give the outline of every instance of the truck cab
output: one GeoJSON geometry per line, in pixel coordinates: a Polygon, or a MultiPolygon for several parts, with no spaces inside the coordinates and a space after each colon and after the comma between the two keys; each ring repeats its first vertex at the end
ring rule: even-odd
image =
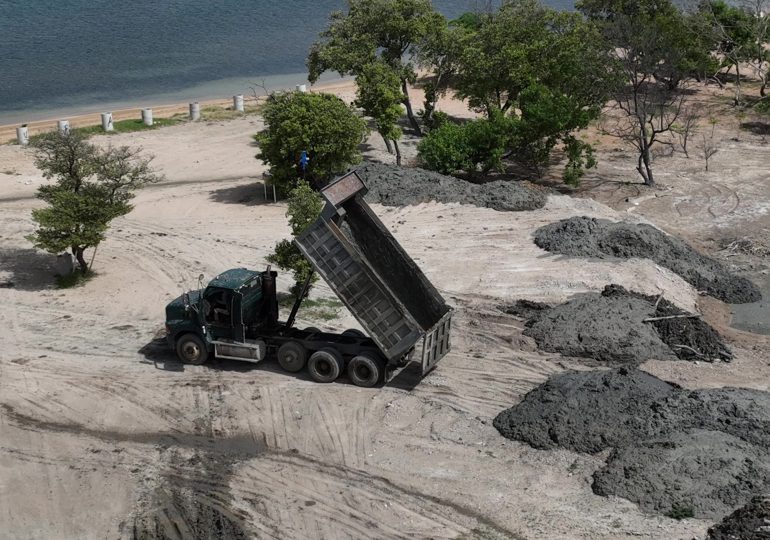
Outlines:
{"type": "MultiPolygon", "coordinates": [[[[189,292],[175,299],[166,306],[166,329],[168,341],[183,361],[194,364],[204,364],[216,343],[246,343],[248,338],[255,339],[258,330],[275,325],[277,321],[277,307],[270,306],[270,291],[263,291],[264,286],[273,289],[276,272],[259,272],[238,267],[219,274],[205,288],[189,292]]],[[[254,354],[248,354],[245,359],[254,359],[254,354]]]]}

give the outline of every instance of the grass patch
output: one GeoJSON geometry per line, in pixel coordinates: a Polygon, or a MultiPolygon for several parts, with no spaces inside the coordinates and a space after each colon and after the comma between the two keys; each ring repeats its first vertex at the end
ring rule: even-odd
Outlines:
{"type": "Polygon", "coordinates": [[[680,520],[694,517],[694,512],[692,507],[681,504],[674,504],[669,512],[665,514],[668,517],[673,519],[680,520]]]}
{"type": "MultiPolygon", "coordinates": [[[[306,299],[302,303],[299,312],[305,317],[312,320],[316,320],[329,321],[338,318],[340,311],[344,306],[341,301],[334,298],[306,299]]],[[[279,299],[279,306],[289,311],[292,308],[295,301],[295,296],[287,295],[279,299]]]]}
{"type": "Polygon", "coordinates": [[[201,119],[205,121],[210,121],[229,120],[259,113],[262,109],[262,105],[244,105],[244,112],[236,111],[232,107],[211,105],[201,108],[201,119]]]}
{"type": "Polygon", "coordinates": [[[69,274],[64,276],[58,276],[56,279],[56,286],[60,289],[67,289],[81,286],[94,278],[97,274],[93,271],[89,271],[85,274],[76,269],[76,270],[69,274]]]}
{"type": "Polygon", "coordinates": [[[140,119],[130,119],[113,122],[114,131],[110,132],[104,132],[100,124],[96,125],[77,128],[73,128],[73,131],[89,136],[100,134],[111,134],[128,133],[140,131],[145,131],[178,124],[182,122],[182,118],[174,117],[170,118],[155,118],[152,126],[147,125],[140,119]]]}

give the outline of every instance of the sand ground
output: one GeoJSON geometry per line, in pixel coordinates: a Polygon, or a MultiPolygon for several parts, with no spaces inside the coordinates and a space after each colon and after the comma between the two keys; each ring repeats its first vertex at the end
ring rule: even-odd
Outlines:
{"type": "MultiPolygon", "coordinates": [[[[0,145],[0,282],[12,281],[14,288],[0,288],[0,526],[6,538],[130,538],[135,517],[158,508],[158,493],[192,489],[201,505],[216,509],[259,538],[690,538],[702,536],[710,523],[645,514],[629,501],[593,495],[590,478],[606,456],[585,456],[566,451],[539,451],[500,437],[490,420],[554,372],[581,367],[575,361],[537,351],[517,321],[495,309],[500,303],[520,298],[553,302],[614,283],[649,294],[664,294],[682,307],[699,311],[724,332],[737,353],[733,364],[647,362],[646,370],[689,387],[733,385],[769,389],[768,339],[729,328],[729,308],[699,295],[678,276],[645,260],[617,262],[570,259],[545,253],[531,242],[531,233],[541,225],[575,215],[650,221],[713,252],[719,237],[765,231],[770,214],[770,187],[764,167],[768,150],[759,136],[747,133],[715,157],[711,173],[703,175],[701,163],[677,157],[658,160],[661,186],[654,190],[634,186],[633,160],[606,149],[599,154],[602,165],[588,176],[579,197],[553,194],[544,210],[515,213],[433,203],[403,208],[374,208],[456,311],[452,351],[419,386],[406,376],[383,388],[363,389],[341,382],[323,386],[281,371],[273,361],[258,365],[219,361],[207,366],[181,366],[157,341],[167,301],[194,286],[200,272],[209,278],[232,266],[262,267],[274,243],[288,235],[284,204],[265,201],[251,135],[261,127],[257,116],[229,121],[179,125],[148,132],[95,138],[101,143],[138,145],[156,156],[155,165],[167,178],[137,195],[135,211],[117,221],[94,259],[97,276],[83,288],[58,290],[52,286],[54,257],[34,250],[24,236],[34,230],[29,211],[39,206],[33,192],[44,181],[33,165],[30,149],[0,145]]],[[[340,330],[357,325],[342,309],[332,321],[300,313],[300,324],[340,330]]],[[[364,149],[370,158],[389,160],[378,137],[372,136],[364,149]]],[[[312,297],[333,297],[326,285],[319,285],[312,297]]],[[[402,146],[413,154],[414,141],[408,138],[402,146]]],[[[282,276],[278,286],[286,290],[291,280],[282,276]]]]}

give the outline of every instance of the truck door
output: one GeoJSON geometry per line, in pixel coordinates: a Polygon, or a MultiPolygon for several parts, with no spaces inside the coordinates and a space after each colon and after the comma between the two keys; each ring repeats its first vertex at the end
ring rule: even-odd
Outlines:
{"type": "Polygon", "coordinates": [[[229,339],[233,339],[233,291],[227,289],[213,288],[206,288],[204,295],[204,319],[211,338],[216,339],[224,338],[229,339]]]}

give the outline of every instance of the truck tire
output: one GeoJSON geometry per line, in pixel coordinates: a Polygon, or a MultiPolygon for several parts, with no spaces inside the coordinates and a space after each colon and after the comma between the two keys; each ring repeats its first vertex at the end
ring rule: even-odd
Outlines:
{"type": "Polygon", "coordinates": [[[365,338],[366,336],[363,332],[357,329],[348,329],[342,332],[342,336],[361,338],[365,338]]]}
{"type": "Polygon", "coordinates": [[[188,364],[199,365],[204,364],[208,358],[208,350],[203,341],[196,335],[191,333],[187,333],[179,337],[176,342],[176,350],[178,358],[184,363],[188,364]]]}
{"type": "Polygon", "coordinates": [[[321,333],[321,331],[319,328],[315,327],[308,327],[304,329],[305,332],[314,333],[321,333]]]}
{"type": "Polygon", "coordinates": [[[356,356],[349,362],[347,370],[348,376],[351,381],[354,385],[362,387],[371,387],[377,384],[382,377],[383,369],[382,363],[368,354],[364,353],[356,356]]]}
{"type": "Polygon", "coordinates": [[[289,341],[280,346],[277,355],[279,365],[286,371],[294,373],[301,371],[305,367],[307,360],[307,351],[301,343],[294,341],[289,341]]]}
{"type": "Polygon", "coordinates": [[[341,354],[336,350],[332,348],[324,348],[313,353],[308,361],[307,367],[311,378],[317,382],[324,383],[330,383],[336,380],[342,372],[343,366],[343,360],[341,354]]]}

